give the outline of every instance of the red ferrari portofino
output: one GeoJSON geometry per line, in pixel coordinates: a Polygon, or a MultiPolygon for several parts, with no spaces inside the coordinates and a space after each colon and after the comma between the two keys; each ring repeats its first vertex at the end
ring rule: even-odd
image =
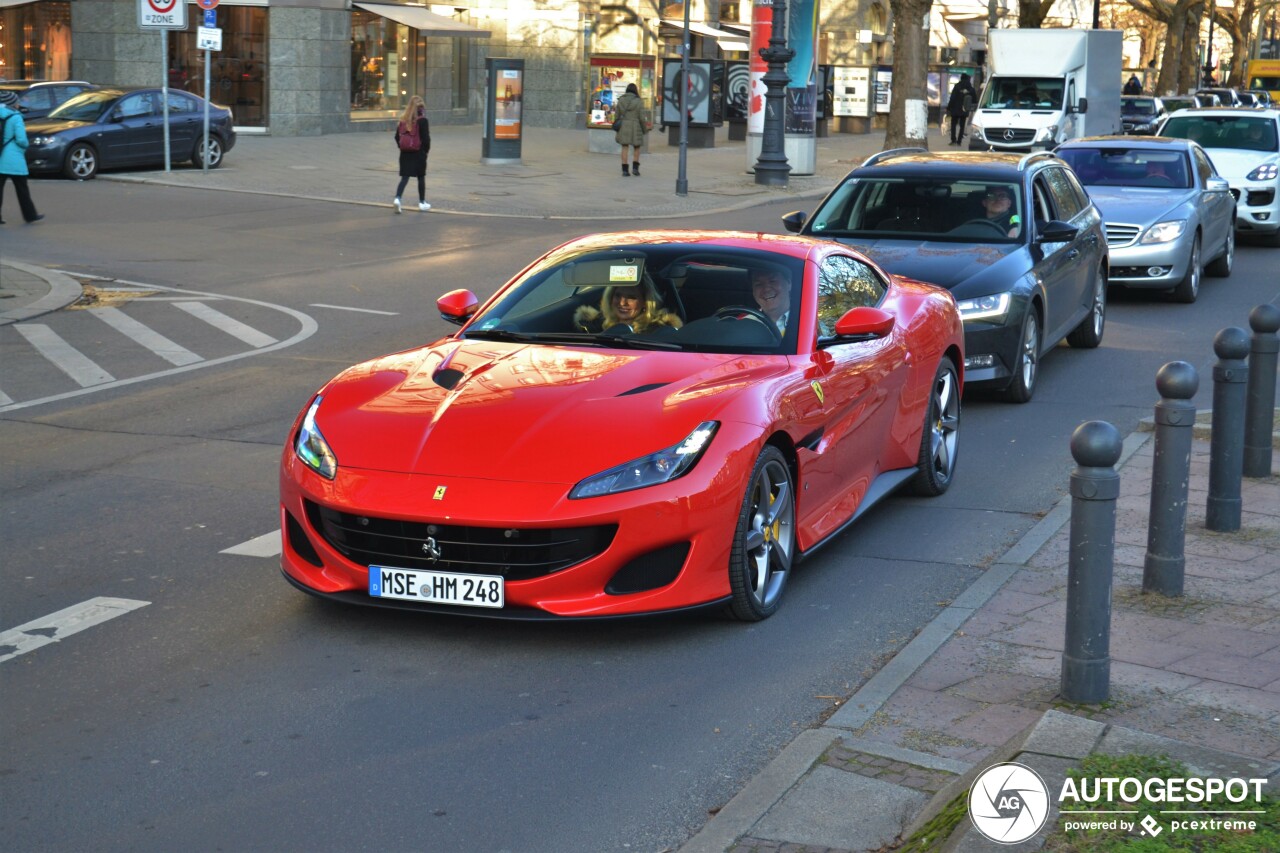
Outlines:
{"type": "Polygon", "coordinates": [[[546,253],[481,304],[470,291],[454,291],[437,300],[442,315],[462,329],[430,345],[378,358],[343,371],[308,400],[290,431],[280,470],[284,577],[307,593],[348,602],[506,618],[607,617],[721,605],[742,620],[761,620],[776,612],[793,567],[899,485],[930,496],[943,493],[955,476],[964,334],[953,298],[944,289],[891,275],[846,245],[794,236],[718,232],[640,231],[582,237],[546,253]]]}

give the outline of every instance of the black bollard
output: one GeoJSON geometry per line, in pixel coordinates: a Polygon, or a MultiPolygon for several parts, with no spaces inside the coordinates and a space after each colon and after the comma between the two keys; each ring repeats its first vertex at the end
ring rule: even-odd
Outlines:
{"type": "Polygon", "coordinates": [[[1071,436],[1070,448],[1077,465],[1070,477],[1071,510],[1068,583],[1065,640],[1062,662],[1061,694],[1066,701],[1089,704],[1101,703],[1109,697],[1109,651],[1116,501],[1119,495],[1119,476],[1113,467],[1120,455],[1122,442],[1118,430],[1106,421],[1090,421],[1080,425],[1071,436]]]}
{"type": "Polygon", "coordinates": [[[1214,351],[1219,358],[1213,369],[1214,383],[1209,482],[1205,525],[1207,529],[1222,532],[1239,530],[1241,524],[1241,482],[1243,466],[1243,439],[1246,386],[1249,368],[1244,360],[1249,351],[1249,335],[1239,327],[1229,327],[1220,331],[1214,338],[1214,351]]]}
{"type": "Polygon", "coordinates": [[[1256,307],[1249,313],[1249,322],[1253,332],[1249,362],[1249,374],[1247,386],[1243,461],[1243,476],[1253,478],[1270,477],[1273,454],[1274,411],[1276,396],[1277,354],[1280,350],[1280,338],[1275,334],[1280,327],[1280,307],[1268,303],[1256,307]]]}
{"type": "Polygon", "coordinates": [[[1165,364],[1156,375],[1156,386],[1162,398],[1155,406],[1155,437],[1147,549],[1144,562],[1143,591],[1174,597],[1183,595],[1185,563],[1184,553],[1191,450],[1196,409],[1190,401],[1198,390],[1199,378],[1195,368],[1189,363],[1178,361],[1165,364]]]}

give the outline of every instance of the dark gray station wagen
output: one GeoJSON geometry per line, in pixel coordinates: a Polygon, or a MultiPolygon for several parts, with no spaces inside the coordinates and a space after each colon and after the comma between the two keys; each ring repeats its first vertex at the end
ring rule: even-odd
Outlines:
{"type": "Polygon", "coordinates": [[[1100,214],[1068,166],[1050,153],[1010,154],[976,152],[929,152],[922,149],[897,149],[876,154],[846,176],[810,216],[798,211],[782,217],[786,230],[855,246],[890,272],[947,287],[957,301],[965,329],[965,385],[998,389],[1007,400],[1025,402],[1033,398],[1040,358],[1064,338],[1076,348],[1096,348],[1104,335],[1109,252],[1100,214]]]}

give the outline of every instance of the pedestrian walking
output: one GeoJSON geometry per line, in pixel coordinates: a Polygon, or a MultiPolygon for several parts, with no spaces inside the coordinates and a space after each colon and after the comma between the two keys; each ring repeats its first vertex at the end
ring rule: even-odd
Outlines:
{"type": "MultiPolygon", "coordinates": [[[[5,185],[8,180],[12,180],[24,220],[29,224],[43,219],[44,215],[38,214],[30,195],[28,183],[28,170],[25,153],[29,143],[22,114],[17,109],[18,98],[15,92],[8,90],[0,90],[0,205],[2,205],[5,185]]],[[[0,217],[0,225],[5,223],[0,217]]]]}
{"type": "Polygon", "coordinates": [[[1142,84],[1136,74],[1131,76],[1122,89],[1122,95],[1141,95],[1143,91],[1142,84]]]}
{"type": "Polygon", "coordinates": [[[426,211],[432,207],[425,199],[425,175],[431,142],[428,120],[425,116],[425,104],[420,96],[414,95],[410,99],[401,117],[395,133],[395,139],[400,150],[399,159],[399,171],[400,179],[393,202],[396,214],[402,211],[402,195],[410,178],[416,178],[419,198],[419,210],[426,211]]]}
{"type": "Polygon", "coordinates": [[[950,139],[950,144],[958,145],[963,141],[965,127],[976,102],[976,92],[971,84],[969,75],[961,74],[960,78],[951,91],[946,108],[947,113],[951,118],[950,139]]]}
{"type": "Polygon", "coordinates": [[[621,167],[623,176],[640,175],[640,150],[648,129],[644,121],[643,104],[635,84],[631,83],[627,87],[625,93],[619,98],[616,108],[616,128],[615,139],[621,147],[621,167]],[[633,150],[632,160],[628,160],[628,146],[633,150]]]}

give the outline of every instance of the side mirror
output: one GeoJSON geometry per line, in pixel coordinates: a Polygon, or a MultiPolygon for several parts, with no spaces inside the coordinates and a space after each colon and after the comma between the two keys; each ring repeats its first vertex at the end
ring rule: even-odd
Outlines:
{"type": "Polygon", "coordinates": [[[807,215],[804,211],[794,211],[782,216],[782,221],[785,229],[791,233],[800,233],[802,227],[807,215]]]}
{"type": "Polygon", "coordinates": [[[1205,180],[1205,190],[1209,192],[1229,192],[1230,188],[1229,182],[1225,179],[1217,177],[1212,177],[1205,180]]]}
{"type": "Polygon", "coordinates": [[[1043,224],[1039,229],[1037,241],[1042,243],[1046,242],[1051,243],[1067,242],[1073,240],[1080,229],[1065,222],[1057,220],[1052,220],[1043,224]]]}
{"type": "Polygon", "coordinates": [[[1088,101],[1087,97],[1083,97],[1078,100],[1075,110],[1076,113],[1081,114],[1087,113],[1088,109],[1088,101]]]}
{"type": "Polygon", "coordinates": [[[821,346],[830,346],[861,341],[868,341],[882,338],[890,334],[895,324],[895,316],[881,309],[863,306],[848,310],[835,324],[835,337],[821,341],[821,346]]]}
{"type": "Polygon", "coordinates": [[[462,325],[474,314],[479,305],[479,301],[475,294],[468,290],[460,289],[449,292],[438,298],[437,305],[441,318],[456,325],[462,325]]]}

